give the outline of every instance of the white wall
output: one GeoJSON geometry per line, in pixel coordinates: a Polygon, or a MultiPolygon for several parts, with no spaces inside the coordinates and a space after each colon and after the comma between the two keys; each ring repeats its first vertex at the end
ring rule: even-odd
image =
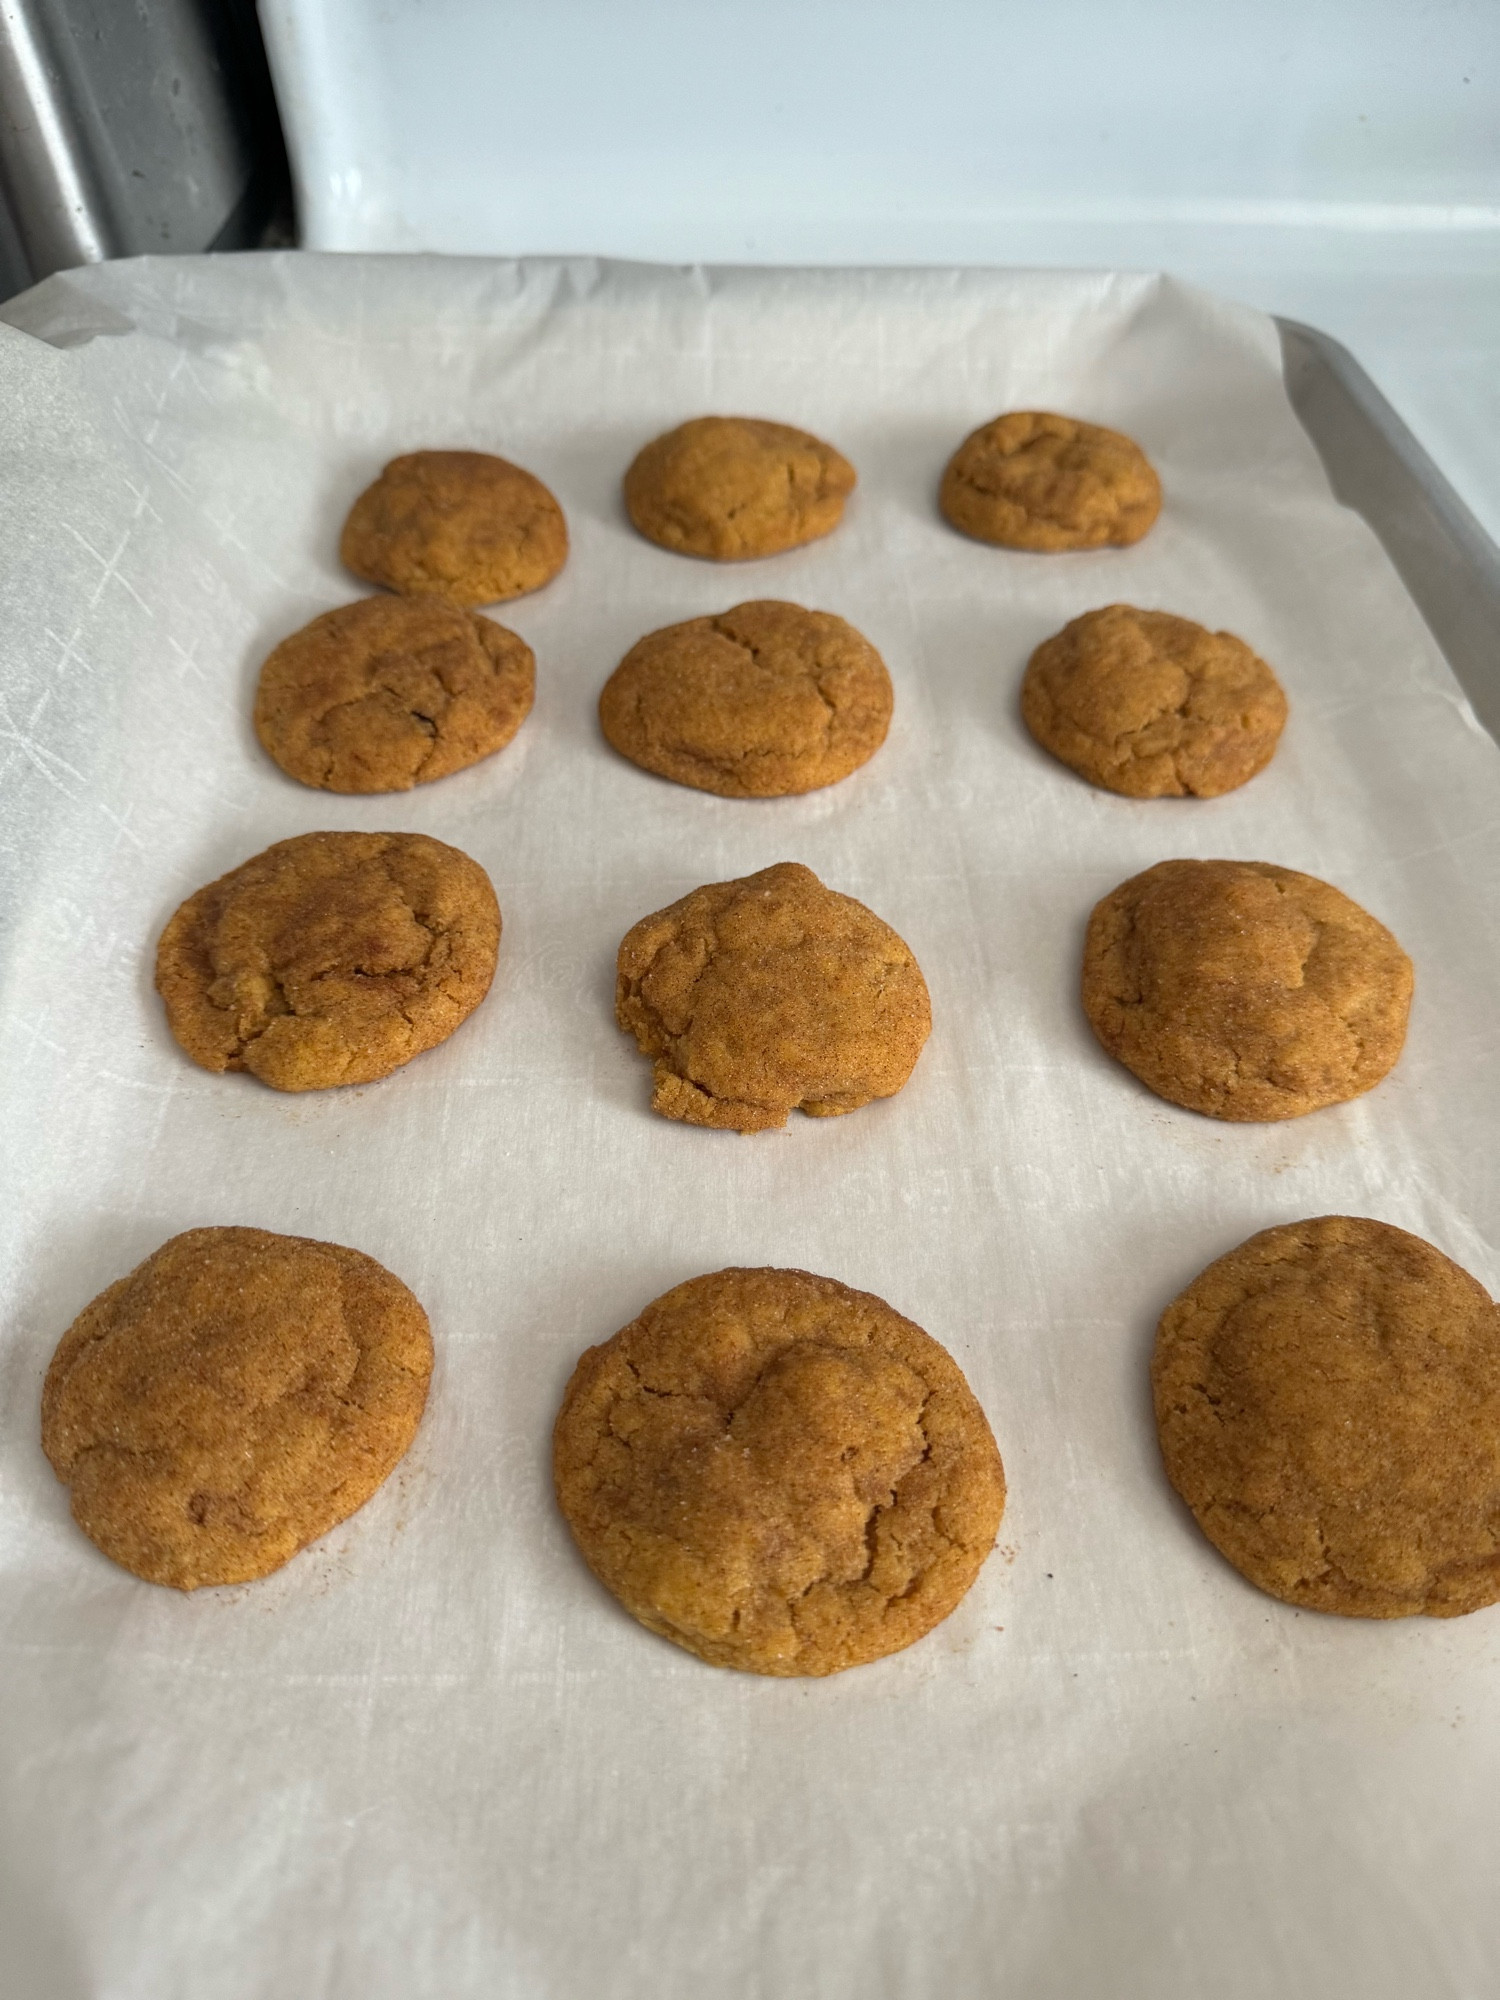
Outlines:
{"type": "Polygon", "coordinates": [[[1196,243],[1292,228],[1357,235],[1382,230],[1493,235],[1500,226],[1500,0],[928,0],[306,0],[260,0],[298,177],[305,242],[318,248],[603,253],[650,258],[763,261],[1095,261],[1090,244],[1170,231],[1196,243]]]}

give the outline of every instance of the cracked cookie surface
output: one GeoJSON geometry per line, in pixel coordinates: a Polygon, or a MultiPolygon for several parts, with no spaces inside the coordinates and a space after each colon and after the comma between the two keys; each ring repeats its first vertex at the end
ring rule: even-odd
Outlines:
{"type": "Polygon", "coordinates": [[[950,460],[942,479],[938,503],[945,518],[962,532],[981,541],[1032,552],[1057,552],[1134,544],[1151,528],[1161,508],[1161,487],[1157,475],[1137,443],[1120,432],[1049,412],[1021,411],[1004,414],[971,433],[950,460]]]}
{"type": "Polygon", "coordinates": [[[704,886],[635,925],[621,943],[617,965],[616,1011],[619,1024],[654,1062],[653,1110],[673,1119],[746,1133],[782,1127],[793,1108],[813,1116],[839,1115],[902,1089],[931,1030],[930,1000],[922,973],[904,940],[862,904],[825,887],[809,868],[785,862],[737,880],[704,886]]]}
{"type": "Polygon", "coordinates": [[[283,770],[304,784],[341,793],[372,793],[409,789],[465,768],[509,744],[533,706],[535,658],[523,639],[489,619],[438,597],[371,597],[323,614],[277,645],[262,666],[254,710],[255,731],[264,749],[283,770]]]}
{"type": "Polygon", "coordinates": [[[411,1292],[373,1259],[353,1249],[249,1228],[199,1228],[174,1237],[85,1308],[62,1337],[46,1376],[42,1409],[42,1448],[69,1492],[75,1520],[103,1553],[142,1579],[182,1590],[245,1582],[270,1573],[366,1503],[406,1452],[423,1413],[434,1356],[426,1314],[411,1292]]]}
{"type": "Polygon", "coordinates": [[[988,1422],[957,1364],[932,1337],[874,1296],[798,1270],[733,1269],[692,1279],[659,1298],[619,1334],[583,1354],[568,1385],[554,1430],[553,1461],[558,1503],[590,1568],[640,1623],[712,1664],[770,1675],[823,1675],[868,1662],[912,1644],[950,1614],[969,1588],[994,1543],[1006,1495],[1001,1461],[988,1422]]]}
{"type": "Polygon", "coordinates": [[[775,600],[758,600],[652,632],[635,644],[611,676],[599,697],[600,724],[609,743],[635,764],[675,782],[730,797],[770,797],[801,793],[837,782],[867,761],[885,740],[894,703],[890,679],[881,656],[856,629],[835,615],[775,600]]]}
{"type": "Polygon", "coordinates": [[[313,832],[278,843],[188,898],[169,921],[157,946],[156,981],[173,1035],[197,1064],[216,1072],[245,1070],[278,1090],[299,1091],[374,1081],[447,1038],[484,998],[493,977],[502,922],[493,889],[479,865],[460,851],[418,833],[313,832]]]}
{"type": "Polygon", "coordinates": [[[547,487],[534,475],[498,456],[470,451],[420,451],[393,459],[353,504],[341,535],[340,558],[356,575],[405,595],[439,594],[467,607],[508,600],[541,588],[562,569],[568,554],[567,528],[561,508],[547,487]]]}
{"type": "Polygon", "coordinates": [[[1363,1218],[1323,1217],[1263,1231],[1212,1265],[1165,1311],[1158,1330],[1152,1372],[1157,1423],[1167,1475],[1214,1546],[1253,1584],[1288,1603],[1353,1617],[1456,1616],[1500,1600],[1500,1313],[1478,1282],[1427,1242],[1389,1225],[1363,1218]]]}
{"type": "Polygon", "coordinates": [[[1218,796],[1245,783],[1271,761],[1288,712],[1285,696],[1272,670],[1240,639],[1176,616],[1116,603],[1073,620],[1033,652],[1023,679],[1019,704],[1028,729],[1042,746],[1080,775],[1100,787],[1131,797],[1218,796]]]}
{"type": "Polygon", "coordinates": [[[1119,886],[1091,914],[1085,943],[1082,984],[1083,1007],[1101,1044],[1159,1096],[1186,1108],[1235,1122],[1289,1119],[1357,1096],[1373,1087],[1396,1063],[1404,1042],[1413,987],[1412,963],[1388,930],[1342,892],[1316,878],[1260,862],[1175,860],[1159,864],[1119,886]]]}
{"type": "Polygon", "coordinates": [[[826,536],[840,523],[845,500],[856,484],[855,469],[837,450],[803,430],[777,423],[742,417],[705,416],[686,423],[652,441],[639,452],[625,474],[623,488],[627,515],[640,533],[663,548],[712,560],[733,561],[769,556],[826,536]]]}

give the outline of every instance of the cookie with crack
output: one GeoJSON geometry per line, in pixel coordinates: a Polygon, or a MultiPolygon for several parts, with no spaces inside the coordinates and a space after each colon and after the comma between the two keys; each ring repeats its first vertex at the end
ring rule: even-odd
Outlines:
{"type": "Polygon", "coordinates": [[[376,1080],[449,1037],[485,996],[494,974],[502,922],[489,877],[468,855],[422,834],[318,831],[279,842],[188,898],[170,919],[157,946],[156,981],[174,1037],[194,1061],[215,1072],[244,1070],[280,1091],[303,1091],[376,1080]]]}
{"type": "Polygon", "coordinates": [[[1174,615],[1117,604],[1080,615],[1034,651],[1023,678],[1020,705],[1028,730],[1044,748],[1092,784],[1133,798],[1216,797],[1241,785],[1270,763],[1288,713],[1285,696],[1272,670],[1242,640],[1174,615]]]}
{"type": "Polygon", "coordinates": [[[355,501],[342,532],[339,556],[352,573],[403,595],[439,594],[467,607],[503,601],[540,589],[563,568],[569,550],[564,513],[548,488],[531,473],[498,456],[462,450],[427,450],[396,457],[355,501]]]}
{"type": "Polygon", "coordinates": [[[627,653],[601,692],[599,711],[602,730],[610,744],[637,765],[676,782],[731,798],[770,797],[801,793],[838,782],[868,760],[885,740],[894,701],[889,674],[876,649],[842,618],[789,603],[767,600],[746,603],[714,616],[700,617],[647,634],[627,653]]]}
{"type": "Polygon", "coordinates": [[[778,1676],[825,1675],[881,1658],[921,1638],[958,1606],[993,1546],[1006,1498],[1001,1460],[987,1420],[956,1362],[928,1334],[873,1295],[797,1270],[733,1269],[692,1279],[662,1296],[612,1339],[582,1355],[569,1384],[554,1429],[553,1462],[558,1504],[590,1569],[640,1623],[711,1664],[778,1676]]]}
{"type": "Polygon", "coordinates": [[[1083,1007],[1101,1044],[1159,1096],[1186,1108],[1234,1122],[1289,1119],[1358,1096],[1379,1082],[1397,1061],[1404,1042],[1413,987],[1412,962],[1386,928],[1336,888],[1311,876],[1260,862],[1176,860],[1161,863],[1122,884],[1094,908],[1086,934],[1082,984],[1083,1007]]]}
{"type": "Polygon", "coordinates": [[[1294,1605],[1356,1617],[1456,1616],[1500,1600],[1500,1311],[1474,1278],[1422,1239],[1376,1220],[1333,1216],[1266,1229],[1211,1265],[1167,1308],[1158,1328],[1152,1374],[1158,1432],[1168,1477],[1216,1548],[1257,1587],[1294,1605]]]}
{"type": "Polygon", "coordinates": [[[967,536],[996,545],[1033,552],[1059,552],[1133,544],[1148,532],[1161,508],[1161,487],[1157,474],[1136,442],[1120,432],[1049,412],[1021,411],[1004,414],[969,434],[950,460],[942,479],[938,503],[948,521],[967,536]]]}
{"type": "Polygon", "coordinates": [[[264,1577],[357,1510],[373,1495],[408,1449],[423,1413],[434,1358],[427,1317],[412,1293],[372,1258],[346,1247],[252,1229],[198,1228],[174,1237],[85,1308],[63,1336],[45,1376],[41,1443],[84,1533],[111,1559],[142,1579],[186,1591],[264,1577]]]}
{"type": "Polygon", "coordinates": [[[623,489],[628,518],[642,535],[666,549],[711,560],[736,561],[771,556],[828,535],[838,524],[857,477],[853,466],[832,446],[795,427],[744,417],[707,416],[687,422],[652,441],[639,452],[625,474],[623,489]]]}
{"type": "Polygon", "coordinates": [[[653,1109],[670,1119],[746,1133],[782,1127],[793,1108],[814,1116],[840,1115],[902,1089],[931,1031],[930,1001],[922,973],[904,940],[862,904],[825,887],[808,867],[783,862],[741,879],[704,886],[635,925],[621,943],[617,961],[616,1019],[654,1064],[653,1109]]]}
{"type": "Polygon", "coordinates": [[[304,784],[341,793],[374,793],[409,789],[465,768],[508,745],[531,710],[535,684],[535,656],[523,640],[497,623],[440,597],[379,596],[344,606],[318,617],[276,646],[261,668],[253,720],[262,747],[284,771],[304,784]]]}

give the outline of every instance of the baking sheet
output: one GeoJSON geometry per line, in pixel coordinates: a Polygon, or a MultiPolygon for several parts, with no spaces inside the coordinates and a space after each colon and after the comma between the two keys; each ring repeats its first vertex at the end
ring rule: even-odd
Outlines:
{"type": "Polygon", "coordinates": [[[1296,1613],[1245,1585],[1198,1536],[1159,1472],[1144,1372],[1157,1313],[1202,1265],[1260,1227],[1330,1210],[1375,1215],[1426,1236],[1496,1289],[1499,757],[1366,526],[1339,506],[1285,398],[1273,323],[1157,278],[966,272],[792,273],[288,255],[133,262],[54,279],[8,308],[0,339],[5,658],[0,733],[3,1346],[0,1350],[0,1916],[8,1989],[31,2000],[249,2000],[249,1996],[1008,1996],[1100,2000],[1490,1994],[1499,1975],[1500,1613],[1379,1625],[1296,1613]],[[992,1418],[1011,1484],[1000,1547],[953,1618],[906,1654],[823,1682],[773,1682],[711,1670],[633,1625],[582,1568],[549,1498],[547,1433],[573,1359],[675,1281],[730,1263],[796,1264],[880,1293],[951,1348],[992,1418]],[[379,1257],[427,1304],[439,1353],[428,1417],[406,1465],[367,1509],[269,1581],[185,1598],[129,1579],[80,1538],[36,1441],[39,1382],[59,1332],[94,1294],[177,1229],[230,1221],[328,1237],[379,1257]],[[401,797],[338,799],[295,786],[258,753],[247,717],[259,660],[293,626],[357,593],[334,556],[343,511],[385,458],[424,444],[501,450],[544,477],[568,511],[574,555],[553,586],[500,612],[537,650],[538,706],[511,749],[469,772],[401,797]],[[150,987],[155,936],[184,894],[276,839],[317,827],[422,829],[470,851],[491,873],[506,919],[496,988],[456,1038],[379,1085],[294,1099],[196,1070],[172,1045],[150,987]],[[1418,966],[1411,1036],[1398,1070],[1370,1097],[1284,1126],[1227,1127],[1160,1104],[1096,1048],[1074,997],[1086,913],[1121,878],[1170,854],[1264,858],[1326,876],[1392,926],[1418,966]],[[611,1021],[613,951],[628,924],[693,887],[789,858],[867,902],[914,946],[932,989],[936,1029],[910,1085],[883,1106],[746,1140],[650,1116],[647,1067],[611,1021]],[[655,781],[606,750],[592,703],[625,647],[653,626],[772,594],[840,612],[881,647],[897,688],[890,741],[863,772],[802,800],[727,802],[655,781]],[[1132,802],[1093,791],[1030,743],[1014,701],[1029,650],[1071,615],[1119,598],[1231,628],[1277,666],[1293,707],[1279,756],[1247,789],[1215,802],[1132,802]],[[674,558],[631,535],[618,476],[646,437],[710,408],[769,414],[832,437],[862,474],[843,528],[811,549],[732,569],[674,558]],[[1166,511],[1136,550],[1036,559],[963,541],[935,515],[935,480],[957,439],[1000,408],[1054,406],[1130,431],[1163,472],[1166,511]]]}
{"type": "Polygon", "coordinates": [[[1292,405],[1323,459],[1335,495],[1358,510],[1371,525],[1490,734],[1500,733],[1500,659],[1494,638],[1500,626],[1500,549],[1353,355],[1320,330],[1277,317],[1284,376],[1292,405]]]}

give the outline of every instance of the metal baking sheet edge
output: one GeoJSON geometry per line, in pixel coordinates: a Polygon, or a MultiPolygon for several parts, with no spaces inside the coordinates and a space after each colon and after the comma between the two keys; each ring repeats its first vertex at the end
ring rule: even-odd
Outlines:
{"type": "Polygon", "coordinates": [[[1500,741],[1500,550],[1348,349],[1315,327],[1277,317],[1285,382],[1293,407],[1323,461],[1338,500],[1361,514],[1381,541],[1485,728],[1500,741]]]}

